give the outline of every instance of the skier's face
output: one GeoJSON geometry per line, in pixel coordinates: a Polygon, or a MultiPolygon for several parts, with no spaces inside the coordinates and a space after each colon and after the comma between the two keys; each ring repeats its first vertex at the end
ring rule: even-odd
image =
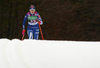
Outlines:
{"type": "Polygon", "coordinates": [[[33,14],[35,13],[35,9],[31,9],[30,11],[32,15],[33,14]]]}

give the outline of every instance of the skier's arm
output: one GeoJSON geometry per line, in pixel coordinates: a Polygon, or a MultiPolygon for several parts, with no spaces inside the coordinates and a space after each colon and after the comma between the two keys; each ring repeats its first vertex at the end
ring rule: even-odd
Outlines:
{"type": "Polygon", "coordinates": [[[27,20],[27,13],[24,18],[23,25],[23,29],[25,29],[25,24],[27,20]]]}
{"type": "Polygon", "coordinates": [[[43,23],[43,22],[39,14],[40,13],[37,13],[38,17],[37,15],[40,25],[44,24],[43,23]]]}

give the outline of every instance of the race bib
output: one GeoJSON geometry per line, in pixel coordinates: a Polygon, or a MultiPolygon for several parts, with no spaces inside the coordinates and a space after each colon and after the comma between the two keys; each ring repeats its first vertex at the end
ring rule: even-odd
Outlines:
{"type": "Polygon", "coordinates": [[[28,19],[31,20],[35,20],[39,17],[35,16],[29,16],[28,19]]]}

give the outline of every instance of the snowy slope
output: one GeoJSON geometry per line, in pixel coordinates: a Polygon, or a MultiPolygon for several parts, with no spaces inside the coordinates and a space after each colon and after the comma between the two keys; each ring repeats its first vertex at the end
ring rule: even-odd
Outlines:
{"type": "Polygon", "coordinates": [[[1,39],[0,42],[0,68],[100,68],[100,42],[83,42],[67,41],[49,41],[31,40],[27,40],[27,39],[23,41],[21,41],[17,39],[10,40],[6,39],[1,39]]]}

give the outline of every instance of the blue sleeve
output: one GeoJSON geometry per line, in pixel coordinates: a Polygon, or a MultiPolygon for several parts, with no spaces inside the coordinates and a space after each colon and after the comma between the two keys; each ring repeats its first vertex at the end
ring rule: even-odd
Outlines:
{"type": "Polygon", "coordinates": [[[27,20],[27,13],[24,18],[23,25],[23,29],[25,29],[25,24],[27,20]]]}
{"type": "Polygon", "coordinates": [[[40,17],[39,13],[37,13],[38,17],[38,20],[41,22],[40,25],[44,24],[43,23],[41,16],[40,17]]]}

